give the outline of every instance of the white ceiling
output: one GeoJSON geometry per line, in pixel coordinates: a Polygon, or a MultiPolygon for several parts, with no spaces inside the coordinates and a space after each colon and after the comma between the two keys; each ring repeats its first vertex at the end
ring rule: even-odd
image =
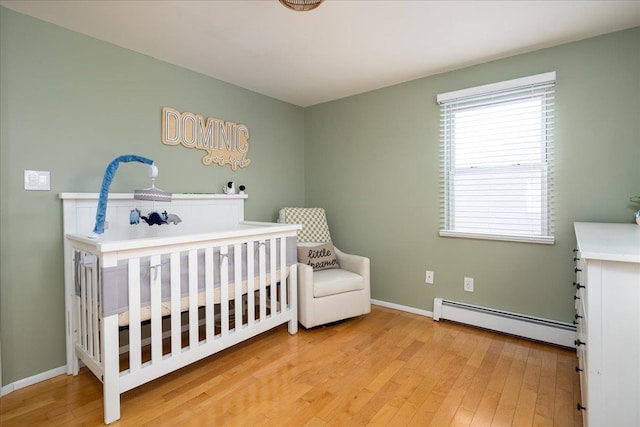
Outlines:
{"type": "Polygon", "coordinates": [[[294,12],[283,7],[275,0],[144,1],[128,0],[59,1],[55,0],[29,1],[0,1],[5,7],[61,26],[242,87],[281,100],[304,107],[491,60],[640,25],[640,1],[480,1],[326,0],[318,9],[308,12],[294,12]]]}

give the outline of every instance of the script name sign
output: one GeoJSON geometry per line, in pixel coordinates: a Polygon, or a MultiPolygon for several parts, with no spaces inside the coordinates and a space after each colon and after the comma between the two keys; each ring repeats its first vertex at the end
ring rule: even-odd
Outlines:
{"type": "Polygon", "coordinates": [[[201,115],[188,112],[181,113],[171,107],[162,107],[162,144],[173,146],[181,145],[186,148],[202,150],[206,152],[202,158],[202,163],[207,166],[213,164],[221,166],[229,165],[233,171],[249,166],[251,160],[247,158],[249,147],[249,129],[245,125],[210,117],[206,118],[201,115]]]}

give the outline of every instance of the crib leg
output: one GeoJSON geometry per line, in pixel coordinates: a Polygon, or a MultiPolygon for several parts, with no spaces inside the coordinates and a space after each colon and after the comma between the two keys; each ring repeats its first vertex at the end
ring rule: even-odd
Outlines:
{"type": "Polygon", "coordinates": [[[117,315],[102,318],[102,335],[103,375],[103,392],[104,424],[110,424],[120,418],[119,361],[119,347],[117,315]]]}
{"type": "MultiPolygon", "coordinates": [[[[297,299],[298,301],[297,292],[297,266],[294,264],[289,271],[288,288],[289,286],[289,307],[291,311],[291,319],[288,323],[288,332],[293,335],[297,333],[298,329],[298,318],[297,299]]],[[[282,302],[284,307],[284,300],[283,302],[282,302]]]]}
{"type": "Polygon", "coordinates": [[[288,324],[288,332],[293,335],[294,334],[296,334],[298,330],[298,324],[297,315],[296,318],[289,321],[288,324]]]}
{"type": "Polygon", "coordinates": [[[70,374],[76,377],[79,373],[79,360],[75,355],[75,349],[73,349],[74,355],[73,353],[70,371],[70,373],[68,369],[68,374],[70,374]]]}
{"type": "Polygon", "coordinates": [[[67,374],[70,375],[76,376],[79,374],[80,364],[80,359],[76,355],[75,344],[71,337],[71,345],[67,349],[68,354],[67,358],[68,362],[67,369],[67,374]]]}
{"type": "Polygon", "coordinates": [[[77,335],[73,319],[79,317],[79,314],[75,315],[74,311],[78,311],[77,306],[74,304],[72,309],[66,311],[66,342],[67,364],[67,374],[70,375],[77,376],[79,372],[79,361],[75,351],[75,343],[77,335]]]}

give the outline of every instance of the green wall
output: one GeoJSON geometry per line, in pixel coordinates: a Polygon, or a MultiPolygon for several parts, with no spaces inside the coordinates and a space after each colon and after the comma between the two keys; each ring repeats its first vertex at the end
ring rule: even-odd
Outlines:
{"type": "MultiPolygon", "coordinates": [[[[303,156],[303,109],[61,28],[0,7],[1,146],[0,207],[0,331],[2,342],[2,382],[6,384],[65,365],[64,324],[62,210],[58,195],[62,192],[98,192],[105,168],[112,159],[122,154],[134,153],[154,159],[159,167],[158,187],[173,192],[220,192],[224,181],[233,180],[246,185],[249,195],[245,207],[246,219],[272,221],[282,205],[304,205],[303,156]],[[202,166],[200,159],[205,152],[162,145],[160,120],[162,106],[246,124],[250,130],[249,168],[232,172],[228,167],[202,166]],[[26,169],[51,171],[51,191],[24,191],[22,172],[26,169]]],[[[151,186],[145,168],[135,164],[122,164],[111,187],[111,191],[126,192],[151,186]]]]}
{"type": "Polygon", "coordinates": [[[633,222],[634,206],[627,201],[631,195],[640,194],[640,32],[638,28],[516,56],[421,79],[305,109],[305,181],[307,206],[325,206],[336,245],[344,250],[371,257],[372,298],[383,301],[430,311],[435,296],[565,321],[573,320],[573,221],[633,222]],[[546,72],[557,71],[555,153],[556,157],[555,201],[556,245],[502,242],[439,237],[439,109],[435,97],[440,93],[546,72]],[[475,293],[463,292],[463,276],[475,278],[475,293]],[[435,271],[435,285],[425,285],[425,270],[435,271]]]}
{"type": "MultiPolygon", "coordinates": [[[[629,195],[640,193],[640,48],[640,28],[530,53],[423,79],[304,109],[63,29],[0,7],[0,334],[2,341],[2,380],[5,385],[65,364],[62,235],[60,192],[97,192],[107,163],[119,154],[134,153],[153,158],[160,167],[158,187],[174,192],[217,192],[228,179],[248,185],[247,219],[273,220],[279,208],[288,204],[326,207],[334,239],[341,249],[371,257],[373,299],[431,311],[433,297],[439,296],[567,321],[572,317],[572,221],[631,221],[634,207],[627,202],[629,195]],[[439,112],[435,100],[437,93],[554,70],[558,72],[556,143],[556,242],[554,246],[444,238],[438,237],[439,193],[439,112]],[[250,168],[234,172],[217,166],[201,166],[201,152],[160,144],[160,110],[164,106],[246,124],[251,132],[250,168]],[[23,169],[51,170],[52,184],[50,192],[23,191],[23,169]],[[462,276],[475,277],[475,294],[462,292],[462,276]],[[435,286],[424,285],[424,270],[435,270],[435,286]]],[[[142,166],[122,165],[110,189],[125,192],[149,185],[142,166]]]]}

